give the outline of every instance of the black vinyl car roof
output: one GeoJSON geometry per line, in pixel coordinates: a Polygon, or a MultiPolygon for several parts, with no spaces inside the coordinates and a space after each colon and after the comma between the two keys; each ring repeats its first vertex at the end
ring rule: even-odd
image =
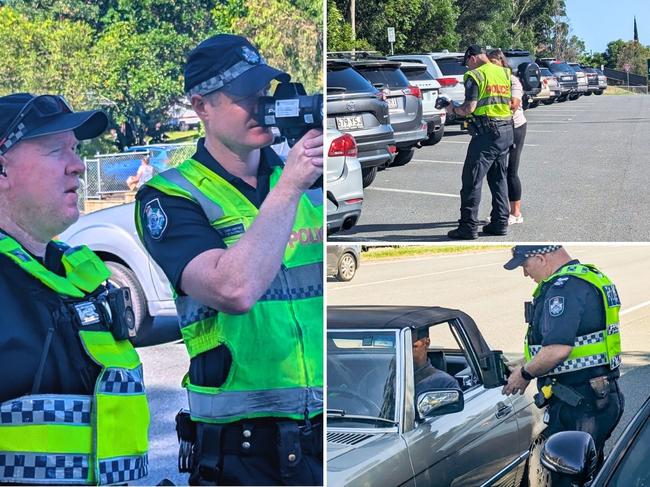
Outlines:
{"type": "Polygon", "coordinates": [[[344,329],[387,329],[396,328],[401,329],[409,327],[415,329],[446,322],[456,319],[460,321],[475,351],[481,356],[490,352],[490,348],[485,341],[473,319],[465,313],[459,310],[440,307],[412,306],[387,306],[361,305],[359,306],[328,306],[327,317],[327,326],[329,330],[344,329]]]}

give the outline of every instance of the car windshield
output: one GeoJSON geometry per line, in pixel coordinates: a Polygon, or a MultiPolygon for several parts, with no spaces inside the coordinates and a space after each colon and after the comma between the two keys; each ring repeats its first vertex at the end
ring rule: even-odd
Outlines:
{"type": "Polygon", "coordinates": [[[372,84],[380,83],[389,88],[406,88],[409,84],[408,80],[399,68],[392,67],[370,66],[359,66],[357,69],[361,72],[363,76],[369,80],[372,84]]]}
{"type": "Polygon", "coordinates": [[[540,72],[542,76],[551,76],[553,75],[549,69],[547,68],[540,68],[540,72]]]}
{"type": "Polygon", "coordinates": [[[365,427],[385,427],[393,425],[395,421],[396,353],[397,331],[376,331],[328,331],[327,368],[328,421],[339,426],[355,427],[361,424],[365,427]]]}
{"type": "Polygon", "coordinates": [[[628,450],[623,458],[619,463],[611,479],[607,485],[612,487],[645,486],[650,485],[650,471],[647,466],[647,461],[650,456],[650,419],[646,419],[645,423],[642,427],[639,433],[634,439],[628,450]]]}
{"type": "Polygon", "coordinates": [[[333,88],[342,88],[351,93],[364,92],[375,93],[377,90],[361,75],[351,67],[346,67],[342,68],[328,68],[327,77],[327,83],[328,89],[333,88]]]}
{"type": "Polygon", "coordinates": [[[440,58],[435,60],[441,71],[444,76],[460,76],[464,75],[468,68],[462,64],[463,60],[462,58],[453,57],[451,58],[440,58]]]}
{"type": "Polygon", "coordinates": [[[529,56],[507,56],[508,66],[515,72],[517,72],[519,67],[522,63],[532,63],[533,59],[529,56]]]}
{"type": "Polygon", "coordinates": [[[567,73],[572,73],[574,72],[568,64],[564,63],[550,63],[549,65],[549,69],[554,73],[558,73],[562,72],[567,73]]]}

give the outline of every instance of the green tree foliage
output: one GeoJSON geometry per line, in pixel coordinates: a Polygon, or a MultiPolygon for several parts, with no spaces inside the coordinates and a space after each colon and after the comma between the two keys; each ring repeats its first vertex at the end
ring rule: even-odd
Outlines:
{"type": "Polygon", "coordinates": [[[646,76],[647,72],[647,59],[650,59],[650,46],[641,45],[638,41],[629,41],[622,46],[618,52],[615,69],[624,70],[624,64],[630,64],[630,73],[646,76]]]}
{"type": "Polygon", "coordinates": [[[351,50],[353,42],[351,25],[345,20],[334,0],[328,0],[327,9],[327,52],[340,51],[344,51],[351,50]]]}

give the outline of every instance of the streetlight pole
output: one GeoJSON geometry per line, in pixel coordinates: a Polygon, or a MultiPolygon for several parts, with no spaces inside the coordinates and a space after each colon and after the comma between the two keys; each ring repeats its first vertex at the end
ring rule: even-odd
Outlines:
{"type": "Polygon", "coordinates": [[[351,26],[352,32],[352,40],[353,44],[352,48],[353,54],[356,50],[356,15],[355,11],[356,9],[355,4],[355,0],[351,0],[350,9],[351,26]]]}

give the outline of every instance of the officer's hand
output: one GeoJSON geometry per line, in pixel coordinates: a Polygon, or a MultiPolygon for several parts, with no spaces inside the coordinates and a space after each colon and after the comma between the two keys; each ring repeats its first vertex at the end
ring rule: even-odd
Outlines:
{"type": "Polygon", "coordinates": [[[280,181],[282,184],[289,185],[294,189],[300,192],[303,192],[310,188],[314,183],[323,173],[323,136],[322,131],[313,129],[308,132],[290,149],[280,181]]]}
{"type": "Polygon", "coordinates": [[[521,369],[520,368],[513,370],[511,374],[508,379],[508,383],[502,388],[502,393],[506,395],[517,394],[523,394],[525,390],[528,386],[530,382],[524,379],[521,375],[521,369]]]}
{"type": "Polygon", "coordinates": [[[455,104],[452,102],[453,103],[449,103],[445,108],[446,111],[448,115],[453,116],[455,116],[454,113],[455,104]]]}
{"type": "Polygon", "coordinates": [[[525,364],[525,359],[523,356],[522,358],[518,360],[508,361],[507,360],[506,365],[509,369],[511,373],[514,372],[515,369],[519,369],[521,367],[525,364]]]}

